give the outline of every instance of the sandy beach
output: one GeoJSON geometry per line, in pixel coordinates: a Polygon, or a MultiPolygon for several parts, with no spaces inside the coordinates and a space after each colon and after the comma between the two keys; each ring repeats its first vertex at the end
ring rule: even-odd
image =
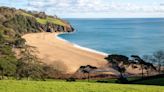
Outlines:
{"type": "Polygon", "coordinates": [[[27,41],[26,44],[36,47],[38,52],[37,54],[38,56],[44,63],[52,65],[56,68],[67,73],[72,73],[76,72],[77,69],[81,66],[86,65],[90,65],[98,67],[104,66],[107,62],[104,58],[106,57],[106,55],[99,53],[97,53],[91,50],[92,51],[85,49],[87,50],[78,47],[80,46],[75,46],[74,44],[63,40],[58,37],[57,35],[61,34],[59,33],[47,33],[43,32],[45,33],[32,33],[24,35],[23,38],[27,41]]]}

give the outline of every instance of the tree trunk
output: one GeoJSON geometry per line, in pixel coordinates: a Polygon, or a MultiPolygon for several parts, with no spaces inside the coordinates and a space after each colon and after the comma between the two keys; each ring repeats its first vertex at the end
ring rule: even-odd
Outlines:
{"type": "Polygon", "coordinates": [[[124,73],[120,72],[120,77],[123,78],[123,74],[124,73]]]}
{"type": "Polygon", "coordinates": [[[2,79],[4,79],[4,70],[2,68],[2,79]]]}
{"type": "Polygon", "coordinates": [[[158,69],[159,75],[161,72],[161,64],[159,62],[158,69]]]}
{"type": "Polygon", "coordinates": [[[29,75],[27,78],[28,82],[30,79],[29,75]]]}
{"type": "Polygon", "coordinates": [[[143,65],[141,64],[142,75],[142,79],[144,76],[143,69],[143,65]]]}
{"type": "Polygon", "coordinates": [[[88,75],[88,81],[89,83],[90,76],[89,72],[88,75]]]}
{"type": "Polygon", "coordinates": [[[147,70],[147,76],[149,76],[149,70],[147,70]]]}

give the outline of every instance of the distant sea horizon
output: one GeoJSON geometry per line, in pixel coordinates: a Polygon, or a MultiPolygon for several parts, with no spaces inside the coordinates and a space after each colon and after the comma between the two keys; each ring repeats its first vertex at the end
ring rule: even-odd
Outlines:
{"type": "Polygon", "coordinates": [[[129,56],[132,55],[149,55],[158,50],[164,50],[164,18],[66,18],[67,21],[75,28],[76,32],[69,34],[63,34],[58,36],[60,37],[71,42],[79,45],[85,47],[99,51],[110,54],[120,54],[129,56]]]}
{"type": "Polygon", "coordinates": [[[103,17],[105,18],[101,17],[97,17],[93,18],[87,17],[81,17],[77,18],[79,17],[75,18],[77,17],[74,17],[70,18],[62,18],[63,20],[67,20],[68,21],[74,19],[79,19],[77,20],[82,19],[91,19],[95,20],[102,19],[100,20],[105,19],[164,19],[164,17],[117,17],[119,18],[115,17],[108,17],[110,18],[103,17]]]}

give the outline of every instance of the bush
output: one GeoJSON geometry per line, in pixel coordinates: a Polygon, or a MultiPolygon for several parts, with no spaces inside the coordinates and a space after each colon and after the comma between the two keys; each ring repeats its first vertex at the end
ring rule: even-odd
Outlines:
{"type": "Polygon", "coordinates": [[[120,83],[127,84],[128,82],[127,78],[123,77],[121,77],[117,79],[116,82],[116,83],[120,83]]]}
{"type": "Polygon", "coordinates": [[[71,77],[65,80],[68,82],[75,82],[77,80],[75,78],[71,77]]]}
{"type": "Polygon", "coordinates": [[[25,46],[25,41],[26,43],[25,39],[21,38],[19,38],[15,40],[15,44],[14,42],[16,48],[21,48],[25,46]]]}
{"type": "Polygon", "coordinates": [[[106,80],[98,80],[95,82],[102,83],[110,83],[106,80]]]}

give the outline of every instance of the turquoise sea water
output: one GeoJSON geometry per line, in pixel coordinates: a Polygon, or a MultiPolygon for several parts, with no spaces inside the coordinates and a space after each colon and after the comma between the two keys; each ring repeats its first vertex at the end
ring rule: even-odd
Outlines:
{"type": "Polygon", "coordinates": [[[111,54],[118,54],[129,55],[127,56],[134,54],[140,55],[151,54],[155,51],[158,50],[164,50],[164,19],[158,18],[150,18],[145,19],[144,18],[140,19],[65,19],[70,22],[77,31],[71,34],[64,34],[60,35],[60,37],[65,39],[76,44],[89,48],[97,50],[103,52],[111,54]]]}

